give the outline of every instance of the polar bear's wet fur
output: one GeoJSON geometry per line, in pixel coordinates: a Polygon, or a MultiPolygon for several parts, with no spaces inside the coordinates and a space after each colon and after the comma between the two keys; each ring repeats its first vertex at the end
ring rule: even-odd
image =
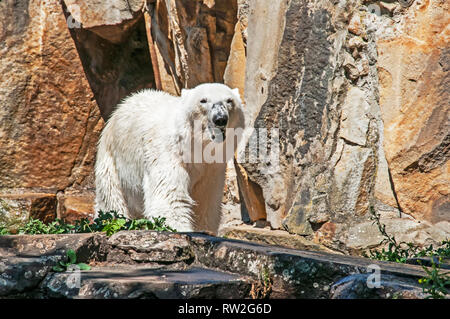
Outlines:
{"type": "Polygon", "coordinates": [[[220,223],[221,203],[225,178],[226,162],[232,156],[237,145],[235,136],[227,132],[232,128],[243,128],[244,122],[241,102],[237,88],[233,90],[223,84],[212,83],[200,85],[192,89],[182,91],[181,97],[176,97],[161,91],[144,90],[123,100],[111,116],[102,132],[99,142],[95,169],[96,197],[95,212],[114,210],[127,217],[134,218],[166,217],[167,224],[179,231],[209,231],[216,234],[220,223]],[[197,147],[214,155],[215,161],[205,161],[202,157],[193,159],[197,147]],[[224,150],[231,145],[231,152],[219,152],[216,150],[224,150]],[[217,161],[217,154],[224,157],[217,161]]]}

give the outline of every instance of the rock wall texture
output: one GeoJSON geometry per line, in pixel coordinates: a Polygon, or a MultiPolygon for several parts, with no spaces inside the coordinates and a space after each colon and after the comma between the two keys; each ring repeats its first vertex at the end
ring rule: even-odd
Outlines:
{"type": "MultiPolygon", "coordinates": [[[[248,0],[245,5],[250,9],[240,12],[247,22],[245,95],[247,122],[258,128],[278,129],[280,145],[279,169],[273,169],[273,162],[243,163],[246,174],[243,179],[252,187],[240,183],[245,204],[255,202],[264,203],[265,214],[273,227],[286,229],[337,250],[352,252],[376,245],[381,239],[376,228],[369,219],[371,205],[379,213],[388,230],[400,238],[424,244],[449,237],[450,227],[449,193],[450,189],[448,136],[449,130],[448,68],[449,32],[448,2],[442,1],[383,2],[379,1],[308,1],[295,0],[282,2],[248,0]]],[[[230,63],[243,64],[238,54],[230,63]]]]}
{"type": "MultiPolygon", "coordinates": [[[[268,149],[279,147],[278,158],[230,163],[224,199],[224,226],[255,222],[305,237],[310,241],[341,252],[354,253],[378,245],[382,239],[371,219],[371,206],[381,215],[381,220],[398,239],[423,244],[437,242],[450,236],[449,97],[449,3],[439,0],[389,1],[345,0],[329,1],[209,0],[99,1],[64,0],[60,3],[42,0],[0,1],[0,99],[0,210],[19,220],[33,215],[46,220],[58,217],[74,220],[82,216],[91,216],[93,195],[92,172],[96,143],[103,124],[121,98],[139,89],[157,87],[174,94],[204,82],[222,82],[239,89],[244,102],[247,125],[268,130],[268,149]]],[[[249,156],[248,148],[240,156],[249,156]]]]}
{"type": "Polygon", "coordinates": [[[450,50],[449,45],[449,2],[429,1],[415,4],[413,12],[405,17],[399,31],[389,36],[380,36],[377,43],[380,105],[384,128],[384,149],[401,209],[417,218],[437,222],[450,220],[450,184],[450,171],[449,152],[450,148],[449,83],[450,50]]]}
{"type": "Polygon", "coordinates": [[[83,66],[84,72],[101,112],[102,117],[106,120],[120,100],[131,93],[144,88],[155,88],[153,71],[148,48],[144,18],[142,13],[143,1],[100,1],[96,0],[82,1],[67,0],[63,4],[63,10],[69,25],[72,20],[73,27],[69,29],[83,66]]]}
{"type": "Polygon", "coordinates": [[[103,122],[88,83],[82,71],[82,65],[71,37],[60,4],[54,1],[1,1],[0,6],[0,89],[0,198],[4,205],[11,205],[16,207],[15,213],[20,215],[24,211],[34,215],[35,207],[47,208],[43,215],[55,217],[57,212],[56,194],[67,197],[72,192],[82,193],[87,189],[92,188],[92,168],[95,152],[95,147],[103,122]]]}
{"type": "Polygon", "coordinates": [[[161,76],[164,90],[178,94],[182,88],[190,88],[204,82],[222,82],[237,19],[237,1],[210,1],[206,0],[200,1],[158,0],[150,9],[152,16],[152,32],[158,57],[161,76]]]}

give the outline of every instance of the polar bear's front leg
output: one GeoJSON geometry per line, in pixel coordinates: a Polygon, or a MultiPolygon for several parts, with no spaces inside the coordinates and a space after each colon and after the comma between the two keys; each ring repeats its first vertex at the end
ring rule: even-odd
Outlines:
{"type": "Polygon", "coordinates": [[[94,218],[97,218],[100,211],[108,212],[109,211],[114,211],[126,217],[129,217],[129,211],[125,200],[123,194],[120,182],[115,165],[115,161],[102,142],[97,153],[97,158],[95,168],[95,183],[96,187],[95,210],[94,218]]]}
{"type": "Polygon", "coordinates": [[[193,207],[195,203],[189,195],[189,176],[184,168],[176,165],[164,170],[163,166],[155,165],[145,171],[143,180],[144,202],[145,209],[144,214],[146,218],[155,217],[166,217],[166,224],[180,232],[192,232],[195,228],[193,221],[193,207]]]}

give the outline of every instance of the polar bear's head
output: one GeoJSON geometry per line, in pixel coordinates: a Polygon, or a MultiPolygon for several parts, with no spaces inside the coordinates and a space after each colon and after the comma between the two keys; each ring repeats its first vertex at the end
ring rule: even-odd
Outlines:
{"type": "Polygon", "coordinates": [[[201,121],[202,129],[208,131],[210,139],[216,143],[220,143],[224,141],[226,137],[226,128],[233,128],[242,127],[243,118],[242,105],[238,89],[232,89],[223,84],[215,83],[206,83],[198,86],[192,89],[183,89],[181,96],[184,104],[189,106],[193,121],[201,121]]]}

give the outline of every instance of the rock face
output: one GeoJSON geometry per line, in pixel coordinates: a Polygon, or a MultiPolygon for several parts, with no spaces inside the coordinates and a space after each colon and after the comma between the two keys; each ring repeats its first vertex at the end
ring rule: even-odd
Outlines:
{"type": "Polygon", "coordinates": [[[24,210],[33,215],[34,208],[46,202],[47,211],[38,216],[47,221],[56,216],[56,193],[73,192],[80,190],[92,189],[92,169],[95,153],[95,147],[103,122],[87,80],[82,72],[83,68],[70,34],[60,5],[52,1],[26,0],[14,2],[0,2],[0,71],[0,95],[2,102],[0,112],[0,198],[16,206],[31,199],[30,210],[24,210]]]}
{"type": "Polygon", "coordinates": [[[425,274],[419,266],[403,265],[319,252],[309,252],[272,246],[253,244],[235,240],[228,240],[197,233],[180,234],[145,231],[126,231],[117,233],[109,238],[100,233],[92,234],[15,236],[0,236],[0,298],[88,298],[92,299],[141,298],[299,298],[359,298],[388,298],[394,295],[398,298],[423,298],[416,280],[425,274]],[[69,247],[76,252],[77,262],[89,263],[92,267],[90,271],[81,271],[75,267],[69,268],[67,272],[55,273],[51,268],[65,258],[65,253],[69,247]],[[379,272],[380,278],[372,280],[373,269],[379,272]],[[373,281],[375,286],[367,285],[373,281]]]}
{"type": "Polygon", "coordinates": [[[132,1],[121,0],[108,2],[94,0],[84,1],[64,0],[63,8],[70,32],[77,49],[87,79],[103,118],[107,120],[109,116],[121,99],[134,92],[144,88],[155,88],[154,76],[147,42],[146,31],[143,13],[144,1],[140,0],[132,1]]]}
{"type": "MultiPolygon", "coordinates": [[[[33,217],[49,221],[56,217],[71,221],[93,215],[93,168],[97,141],[104,122],[100,115],[106,120],[119,100],[132,92],[142,88],[154,86],[153,72],[149,55],[142,9],[144,5],[143,1],[118,1],[105,3],[100,1],[65,1],[60,4],[49,1],[24,1],[15,4],[2,2],[0,8],[1,69],[2,73],[0,94],[3,102],[0,129],[1,142],[0,161],[0,199],[7,202],[10,207],[21,207],[22,219],[33,217]],[[40,215],[35,213],[34,204],[22,204],[32,198],[33,203],[39,198],[52,198],[53,202],[45,206],[40,215]],[[41,30],[36,33],[29,30],[41,30]]],[[[2,209],[2,217],[9,220],[19,213],[19,209],[9,211],[2,209]]]]}
{"type": "Polygon", "coordinates": [[[401,209],[419,220],[426,220],[436,223],[443,221],[450,221],[450,110],[449,73],[450,59],[449,36],[448,27],[450,19],[447,13],[450,8],[448,3],[437,1],[429,1],[421,4],[417,3],[404,18],[403,29],[394,36],[383,37],[377,42],[378,58],[378,69],[380,85],[380,105],[384,126],[384,149],[401,209]]]}
{"type": "Polygon", "coordinates": [[[209,1],[205,0],[197,1],[157,0],[152,11],[152,32],[158,57],[158,63],[164,90],[179,95],[181,88],[192,88],[199,84],[209,82],[222,82],[234,33],[237,16],[237,1],[209,1]]]}
{"type": "Polygon", "coordinates": [[[36,188],[46,190],[60,190],[77,185],[85,185],[89,184],[90,166],[93,160],[93,148],[102,125],[98,110],[87,82],[80,70],[82,66],[68,31],[66,22],[58,4],[45,1],[20,1],[14,5],[10,2],[2,2],[0,12],[2,24],[0,38],[1,61],[0,65],[2,74],[0,94],[2,98],[0,137],[0,166],[2,173],[0,179],[0,188],[36,188]],[[31,30],[41,30],[36,33],[31,30]]]}
{"type": "Polygon", "coordinates": [[[441,1],[417,2],[410,6],[380,2],[369,4],[359,1],[343,2],[333,5],[326,1],[310,1],[293,0],[282,4],[247,1],[247,26],[245,95],[247,121],[256,128],[276,129],[279,134],[280,150],[279,163],[261,160],[257,163],[243,163],[246,183],[240,183],[244,203],[264,203],[266,217],[274,228],[283,228],[337,250],[355,252],[377,244],[378,232],[370,220],[369,206],[373,206],[396,236],[421,244],[437,242],[449,236],[450,231],[448,137],[449,126],[448,65],[448,4],[441,1]],[[272,20],[275,27],[268,30],[258,24],[272,20]]]}

